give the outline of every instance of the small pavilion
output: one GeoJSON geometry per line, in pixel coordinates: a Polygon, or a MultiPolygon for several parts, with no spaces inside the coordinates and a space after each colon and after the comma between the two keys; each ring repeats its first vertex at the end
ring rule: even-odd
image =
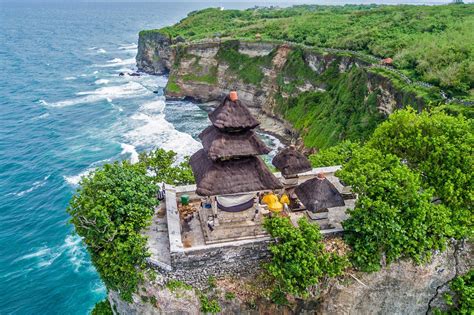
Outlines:
{"type": "Polygon", "coordinates": [[[190,162],[196,182],[196,193],[204,198],[199,211],[199,215],[205,240],[208,243],[256,236],[264,233],[261,224],[261,214],[259,210],[257,193],[264,191],[270,191],[282,188],[282,184],[271,172],[259,156],[270,152],[270,150],[255,133],[253,129],[259,125],[258,121],[253,117],[247,107],[239,101],[236,92],[231,92],[214,111],[208,115],[212,125],[206,128],[199,136],[204,147],[191,157],[190,162]]]}

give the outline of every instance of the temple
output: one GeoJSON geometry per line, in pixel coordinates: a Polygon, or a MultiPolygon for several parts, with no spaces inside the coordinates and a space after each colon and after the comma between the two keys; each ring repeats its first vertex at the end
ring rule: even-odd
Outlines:
{"type": "Polygon", "coordinates": [[[206,243],[251,237],[263,234],[262,223],[262,211],[259,205],[258,193],[275,190],[283,187],[280,181],[273,175],[259,156],[270,152],[269,148],[260,140],[253,130],[259,123],[251,114],[245,105],[239,101],[236,92],[231,92],[215,110],[208,115],[212,125],[205,129],[199,136],[204,147],[191,157],[190,162],[196,182],[196,193],[205,198],[201,204],[199,211],[199,215],[206,243]]]}

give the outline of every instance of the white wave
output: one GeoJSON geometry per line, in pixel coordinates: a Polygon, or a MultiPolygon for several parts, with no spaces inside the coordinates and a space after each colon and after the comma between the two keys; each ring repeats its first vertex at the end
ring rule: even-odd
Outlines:
{"type": "Polygon", "coordinates": [[[77,78],[73,76],[68,76],[70,77],[66,77],[63,79],[67,81],[74,80],[77,78]]]}
{"type": "Polygon", "coordinates": [[[43,114],[42,114],[38,116],[31,118],[32,121],[41,120],[39,119],[44,119],[50,116],[50,114],[49,113],[45,113],[43,114]]]}
{"type": "Polygon", "coordinates": [[[98,49],[98,47],[94,47],[96,46],[88,48],[88,50],[94,50],[98,49]]]}
{"type": "Polygon", "coordinates": [[[98,79],[100,80],[96,80],[94,83],[98,85],[104,84],[108,84],[110,81],[106,79],[98,79]]]}
{"type": "Polygon", "coordinates": [[[139,156],[137,151],[136,150],[135,146],[127,144],[122,143],[121,146],[122,150],[121,154],[130,154],[130,163],[133,164],[138,163],[139,159],[139,156]]]}
{"type": "Polygon", "coordinates": [[[162,114],[154,115],[139,111],[131,117],[135,122],[136,127],[124,135],[135,147],[143,147],[147,149],[153,149],[157,147],[177,152],[179,158],[192,154],[201,148],[203,146],[188,134],[177,131],[172,124],[165,120],[165,116],[162,114]]]}
{"type": "Polygon", "coordinates": [[[32,253],[24,255],[14,260],[13,262],[16,262],[30,259],[39,257],[43,257],[47,255],[51,252],[51,249],[45,246],[42,247],[32,253]]]}
{"type": "Polygon", "coordinates": [[[97,53],[104,54],[108,52],[104,49],[101,48],[97,50],[97,53]]]}
{"type": "Polygon", "coordinates": [[[39,268],[46,267],[52,264],[57,258],[61,256],[62,252],[53,250],[46,246],[44,246],[31,253],[22,256],[14,260],[13,262],[17,262],[27,260],[33,260],[39,268]]]}
{"type": "Polygon", "coordinates": [[[132,44],[123,45],[118,48],[121,50],[136,50],[138,47],[138,45],[134,43],[130,43],[132,44]]]}
{"type": "Polygon", "coordinates": [[[163,111],[165,107],[165,101],[162,99],[161,99],[154,101],[145,103],[141,105],[139,109],[141,112],[150,113],[163,113],[163,111]]]}
{"type": "Polygon", "coordinates": [[[38,103],[45,106],[47,106],[50,104],[48,102],[42,99],[40,99],[36,102],[38,103]]]}
{"type": "Polygon", "coordinates": [[[50,176],[50,175],[43,177],[43,180],[34,182],[31,187],[27,189],[16,193],[11,193],[7,195],[15,195],[20,197],[25,195],[45,185],[50,176]]]}
{"type": "Polygon", "coordinates": [[[135,58],[131,58],[123,60],[119,58],[117,58],[107,61],[107,64],[97,65],[94,66],[98,67],[102,67],[106,68],[109,67],[113,67],[124,66],[133,65],[136,63],[135,58]]]}
{"type": "Polygon", "coordinates": [[[86,253],[85,249],[81,245],[82,240],[79,236],[74,234],[75,235],[68,235],[65,239],[65,241],[62,247],[66,254],[70,263],[72,264],[76,273],[80,271],[80,268],[89,264],[86,253]]]}
{"type": "Polygon", "coordinates": [[[75,94],[82,97],[75,98],[47,104],[51,107],[64,107],[87,103],[92,103],[100,101],[106,100],[110,102],[114,99],[118,99],[131,98],[143,96],[149,93],[147,89],[140,84],[135,82],[129,82],[122,85],[114,86],[110,86],[102,87],[92,91],[86,91],[77,93],[75,94]]]}
{"type": "Polygon", "coordinates": [[[78,186],[82,178],[89,175],[89,174],[95,170],[95,168],[91,167],[80,173],[76,175],[64,176],[63,177],[66,182],[70,185],[74,187],[78,186]]]}

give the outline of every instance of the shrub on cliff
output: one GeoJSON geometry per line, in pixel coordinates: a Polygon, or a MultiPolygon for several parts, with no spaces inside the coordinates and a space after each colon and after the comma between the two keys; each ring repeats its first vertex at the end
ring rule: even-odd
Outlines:
{"type": "Polygon", "coordinates": [[[432,204],[432,190],[422,188],[421,176],[404,165],[396,155],[386,154],[366,146],[363,150],[356,150],[350,160],[337,175],[346,183],[352,186],[353,191],[358,194],[355,209],[349,211],[350,217],[343,224],[345,231],[345,240],[352,248],[351,258],[355,266],[365,271],[375,271],[380,268],[383,260],[389,263],[401,258],[410,258],[419,263],[426,261],[435,249],[444,250],[450,222],[449,216],[450,212],[445,206],[432,204]]]}
{"type": "Polygon", "coordinates": [[[144,275],[141,271],[145,266],[145,260],[149,255],[146,248],[146,239],[140,232],[151,223],[151,219],[156,203],[156,187],[151,178],[146,175],[146,170],[139,165],[132,165],[127,162],[116,162],[112,164],[107,164],[90,175],[82,179],[81,186],[70,202],[68,212],[72,217],[71,221],[75,226],[76,232],[83,238],[94,265],[99,273],[107,288],[118,291],[124,300],[131,301],[132,293],[136,291],[138,283],[144,279],[144,275]]]}
{"type": "Polygon", "coordinates": [[[313,167],[321,167],[339,165],[346,164],[344,163],[348,162],[352,155],[355,150],[360,149],[361,144],[357,142],[353,142],[349,140],[347,140],[340,143],[335,146],[320,150],[318,153],[310,155],[309,159],[313,167]]]}
{"type": "Polygon", "coordinates": [[[139,158],[140,162],[139,165],[147,170],[152,178],[153,182],[158,183],[164,182],[169,184],[176,185],[191,184],[195,182],[193,174],[187,157],[183,162],[177,163],[177,154],[173,151],[167,151],[163,149],[158,149],[154,151],[140,153],[139,158]]]}
{"type": "Polygon", "coordinates": [[[271,276],[275,279],[276,285],[274,296],[280,297],[286,293],[304,297],[308,295],[308,287],[317,284],[321,278],[328,276],[330,277],[340,275],[348,264],[346,258],[333,253],[329,253],[325,251],[318,225],[309,223],[304,217],[298,221],[298,227],[294,227],[288,218],[284,217],[274,217],[264,220],[264,227],[271,236],[276,239],[275,243],[269,246],[272,257],[271,261],[265,266],[271,276]]]}
{"type": "Polygon", "coordinates": [[[472,269],[464,275],[454,278],[451,282],[449,286],[451,290],[451,293],[446,293],[444,297],[447,305],[449,306],[448,310],[446,311],[435,310],[434,314],[448,314],[446,315],[457,314],[468,315],[473,313],[474,307],[474,269],[472,269]]]}
{"type": "Polygon", "coordinates": [[[459,238],[472,236],[473,230],[474,216],[472,210],[472,204],[474,200],[474,182],[473,178],[474,156],[474,149],[473,122],[462,117],[453,117],[440,111],[416,113],[412,108],[395,112],[388,120],[380,125],[376,130],[368,143],[370,147],[375,148],[386,154],[394,154],[401,160],[406,161],[407,167],[420,174],[422,187],[426,189],[432,188],[436,197],[440,198],[441,202],[451,210],[450,235],[459,238]]]}

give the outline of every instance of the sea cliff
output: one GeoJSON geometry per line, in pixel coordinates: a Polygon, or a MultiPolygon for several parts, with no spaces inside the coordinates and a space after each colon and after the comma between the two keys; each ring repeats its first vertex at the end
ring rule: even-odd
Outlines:
{"type": "Polygon", "coordinates": [[[169,98],[188,98],[200,102],[212,102],[220,100],[229,90],[236,90],[241,100],[262,116],[271,117],[282,122],[289,122],[286,127],[287,133],[295,130],[304,138],[306,147],[324,148],[345,139],[357,140],[364,139],[372,132],[376,125],[396,109],[410,105],[420,110],[424,107],[426,100],[383,74],[384,69],[377,66],[376,62],[366,56],[343,52],[314,49],[296,44],[258,41],[230,40],[210,40],[199,42],[185,42],[182,38],[171,39],[165,34],[144,31],[140,33],[138,53],[136,59],[139,70],[153,74],[169,74],[169,80],[164,93],[169,98]]]}

